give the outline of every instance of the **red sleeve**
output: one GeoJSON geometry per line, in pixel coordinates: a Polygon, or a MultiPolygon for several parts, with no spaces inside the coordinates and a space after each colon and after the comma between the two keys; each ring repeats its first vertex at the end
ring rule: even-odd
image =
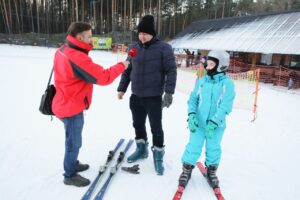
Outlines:
{"type": "Polygon", "coordinates": [[[121,62],[117,63],[117,64],[105,69],[101,66],[93,62],[91,58],[86,55],[80,55],[80,58],[78,58],[74,60],[70,60],[70,63],[73,70],[74,74],[75,77],[90,83],[101,85],[107,85],[111,83],[125,70],[125,65],[121,62]]]}

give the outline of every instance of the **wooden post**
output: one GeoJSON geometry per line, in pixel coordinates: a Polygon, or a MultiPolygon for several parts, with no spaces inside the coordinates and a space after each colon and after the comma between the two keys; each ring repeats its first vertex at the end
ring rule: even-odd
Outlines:
{"type": "Polygon", "coordinates": [[[257,55],[255,52],[254,55],[252,58],[252,66],[250,67],[255,68],[256,67],[256,63],[257,55]]]}
{"type": "Polygon", "coordinates": [[[256,71],[255,69],[256,75],[256,84],[255,97],[254,101],[253,114],[254,116],[252,122],[254,122],[257,117],[257,101],[259,88],[258,87],[260,76],[260,70],[259,67],[256,71]]]}

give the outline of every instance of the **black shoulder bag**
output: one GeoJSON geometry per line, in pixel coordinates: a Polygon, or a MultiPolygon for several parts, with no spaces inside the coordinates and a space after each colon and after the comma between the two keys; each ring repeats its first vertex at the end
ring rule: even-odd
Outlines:
{"type": "Polygon", "coordinates": [[[52,105],[53,97],[55,96],[56,90],[55,86],[52,83],[50,86],[50,84],[52,77],[54,68],[52,68],[52,69],[48,83],[45,92],[42,96],[39,108],[39,110],[42,114],[47,115],[54,115],[53,111],[52,110],[52,105]]]}

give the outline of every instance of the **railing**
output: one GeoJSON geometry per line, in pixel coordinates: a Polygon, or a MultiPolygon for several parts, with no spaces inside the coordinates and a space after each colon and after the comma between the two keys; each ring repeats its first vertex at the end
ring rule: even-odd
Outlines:
{"type": "MultiPolygon", "coordinates": [[[[229,73],[238,73],[247,72],[247,71],[260,69],[260,77],[259,81],[265,83],[272,83],[270,84],[281,86],[288,87],[288,89],[295,89],[300,88],[300,68],[299,70],[291,69],[286,67],[280,66],[255,65],[250,64],[238,61],[234,59],[231,59],[230,64],[230,66],[228,70],[229,73]]],[[[176,61],[177,67],[180,67],[186,69],[196,70],[199,68],[199,64],[198,64],[196,59],[187,55],[179,54],[180,55],[176,55],[176,61]]]]}

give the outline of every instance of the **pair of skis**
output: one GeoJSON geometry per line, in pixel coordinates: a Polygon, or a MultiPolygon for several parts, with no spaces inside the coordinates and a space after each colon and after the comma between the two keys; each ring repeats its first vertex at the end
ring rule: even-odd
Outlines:
{"type": "MultiPolygon", "coordinates": [[[[109,151],[109,154],[105,163],[102,167],[101,165],[98,174],[90,186],[87,191],[81,199],[82,200],[89,200],[94,192],[96,187],[100,181],[100,179],[106,171],[110,164],[115,154],[125,141],[124,139],[120,139],[113,151],[109,151]]],[[[102,200],[107,189],[113,177],[116,173],[121,164],[124,159],[126,153],[129,149],[131,146],[133,142],[133,140],[129,140],[124,150],[120,152],[117,162],[113,167],[111,167],[110,175],[109,176],[100,190],[95,197],[94,200],[102,200]]]]}
{"type": "MultiPolygon", "coordinates": [[[[173,198],[173,200],[180,200],[184,191],[185,188],[181,186],[178,186],[178,188],[173,198]]],[[[220,188],[221,187],[215,187],[217,188],[212,188],[214,193],[218,200],[225,200],[225,199],[222,194],[220,188]]],[[[197,162],[197,164],[196,164],[198,168],[204,177],[207,179],[207,176],[206,169],[202,163],[201,162],[197,162]]]]}

